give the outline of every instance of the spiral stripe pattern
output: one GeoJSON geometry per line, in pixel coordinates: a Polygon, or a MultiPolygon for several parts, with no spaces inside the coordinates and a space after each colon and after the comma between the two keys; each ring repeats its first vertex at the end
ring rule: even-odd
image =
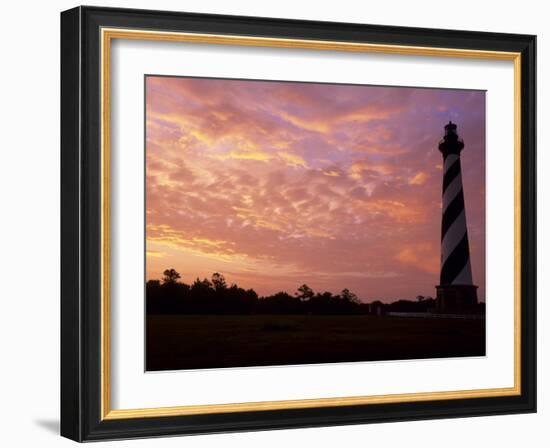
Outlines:
{"type": "Polygon", "coordinates": [[[444,166],[442,212],[441,237],[441,262],[440,285],[471,285],[472,281],[469,248],[461,173],[460,155],[451,153],[444,156],[444,166]]]}

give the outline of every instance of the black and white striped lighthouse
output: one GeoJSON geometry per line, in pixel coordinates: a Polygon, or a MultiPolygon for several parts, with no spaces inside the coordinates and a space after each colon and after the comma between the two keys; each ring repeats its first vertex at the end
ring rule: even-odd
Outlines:
{"type": "Polygon", "coordinates": [[[443,313],[466,313],[472,310],[477,303],[477,286],[473,285],[472,276],[462,181],[460,153],[464,147],[464,141],[458,137],[456,124],[449,122],[445,127],[445,135],[438,145],[443,157],[442,221],[441,228],[441,258],[440,283],[437,287],[437,311],[443,313]]]}

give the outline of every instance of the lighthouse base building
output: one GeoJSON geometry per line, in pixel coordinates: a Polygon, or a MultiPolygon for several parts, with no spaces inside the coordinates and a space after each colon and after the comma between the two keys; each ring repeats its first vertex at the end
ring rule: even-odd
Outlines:
{"type": "Polygon", "coordinates": [[[477,295],[477,286],[473,285],[439,285],[435,287],[437,292],[436,299],[436,313],[467,314],[473,313],[476,310],[478,302],[477,295]]]}
{"type": "Polygon", "coordinates": [[[474,311],[477,305],[477,286],[473,285],[464,199],[462,182],[460,153],[464,147],[464,141],[458,137],[456,124],[449,122],[445,127],[445,134],[438,147],[443,157],[442,218],[441,229],[441,260],[440,283],[436,288],[437,292],[436,301],[436,312],[445,313],[466,314],[474,311]]]}

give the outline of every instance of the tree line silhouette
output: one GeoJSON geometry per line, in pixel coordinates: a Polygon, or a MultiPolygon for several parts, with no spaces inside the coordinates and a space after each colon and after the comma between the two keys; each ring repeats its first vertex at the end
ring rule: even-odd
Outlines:
{"type": "Polygon", "coordinates": [[[382,314],[389,312],[426,312],[435,308],[435,299],[429,297],[417,296],[416,301],[408,300],[398,300],[391,303],[383,303],[378,300],[368,303],[361,302],[355,294],[346,288],[336,295],[330,292],[315,292],[306,284],[301,285],[293,295],[283,291],[267,296],[260,297],[253,289],[244,289],[235,284],[228,285],[223,275],[217,272],[213,274],[210,280],[197,278],[191,285],[181,281],[181,275],[174,269],[168,269],[163,272],[163,280],[149,280],[146,284],[146,305],[148,314],[304,314],[327,315],[382,314]]]}

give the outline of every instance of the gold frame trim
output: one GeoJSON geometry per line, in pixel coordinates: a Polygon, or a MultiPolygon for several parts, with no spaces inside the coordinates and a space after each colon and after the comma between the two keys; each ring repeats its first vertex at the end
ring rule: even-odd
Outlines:
{"type": "Polygon", "coordinates": [[[521,394],[521,301],[521,245],[521,57],[521,53],[447,48],[408,46],[312,40],[169,32],[148,31],[132,29],[102,28],[101,33],[101,183],[101,295],[101,420],[192,415],[270,410],[279,410],[389,403],[511,396],[521,394]],[[332,51],[361,52],[422,56],[469,58],[514,61],[514,189],[514,223],[515,227],[514,256],[515,287],[514,294],[514,387],[502,388],[361,396],[254,402],[131,409],[111,409],[110,367],[110,130],[110,51],[112,39],[123,39],[229,45],[306,49],[332,51]]]}

